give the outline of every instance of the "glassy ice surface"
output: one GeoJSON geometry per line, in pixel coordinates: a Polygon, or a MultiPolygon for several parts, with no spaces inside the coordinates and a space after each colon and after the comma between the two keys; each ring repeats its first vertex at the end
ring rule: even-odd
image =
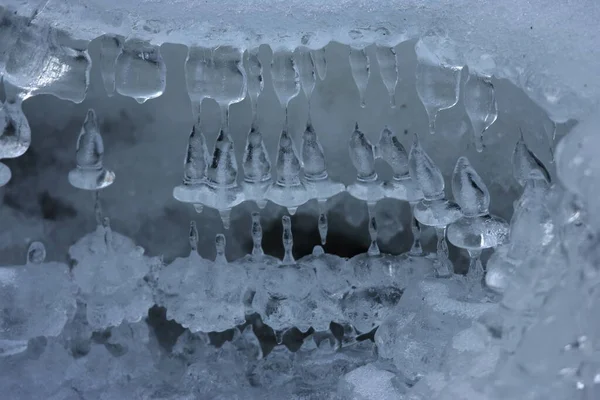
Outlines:
{"type": "Polygon", "coordinates": [[[366,107],[365,93],[366,91],[370,75],[370,61],[365,48],[350,48],[349,60],[353,78],[359,92],[360,104],[362,108],[366,107]]]}
{"type": "Polygon", "coordinates": [[[439,168],[436,165],[431,158],[425,151],[421,145],[417,135],[415,134],[412,146],[409,155],[408,167],[411,178],[417,182],[423,193],[425,199],[430,200],[438,199],[444,197],[444,190],[445,186],[444,179],[439,168]]]}
{"type": "Polygon", "coordinates": [[[464,86],[464,100],[466,112],[471,122],[475,147],[479,152],[483,152],[483,137],[485,132],[496,120],[498,116],[498,112],[494,87],[491,81],[491,77],[470,74],[467,79],[464,86]]]}
{"type": "Polygon", "coordinates": [[[459,91],[461,68],[445,65],[433,54],[419,41],[415,46],[418,62],[416,70],[416,86],[418,95],[426,110],[429,118],[429,129],[431,134],[435,133],[435,122],[438,112],[452,107],[457,104],[459,97],[459,91]]]}
{"type": "Polygon", "coordinates": [[[132,97],[140,103],[161,96],[165,89],[166,85],[166,66],[161,56],[159,47],[150,44],[139,40],[131,39],[126,41],[120,54],[118,55],[115,66],[115,86],[118,93],[124,96],[132,97]]]}
{"type": "Polygon", "coordinates": [[[103,35],[100,40],[100,69],[104,87],[108,96],[112,96],[115,92],[116,72],[115,65],[116,67],[116,61],[123,49],[124,39],[118,36],[103,35]]]}

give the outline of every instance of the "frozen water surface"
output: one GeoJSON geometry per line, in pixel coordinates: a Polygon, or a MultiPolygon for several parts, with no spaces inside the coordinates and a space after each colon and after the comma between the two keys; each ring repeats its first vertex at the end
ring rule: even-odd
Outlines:
{"type": "Polygon", "coordinates": [[[402,1],[363,2],[191,0],[53,0],[28,2],[5,0],[0,9],[0,390],[6,399],[309,399],[480,400],[525,399],[589,400],[600,398],[600,280],[598,242],[600,235],[598,141],[600,86],[597,78],[600,7],[594,0],[546,2],[402,1]]]}

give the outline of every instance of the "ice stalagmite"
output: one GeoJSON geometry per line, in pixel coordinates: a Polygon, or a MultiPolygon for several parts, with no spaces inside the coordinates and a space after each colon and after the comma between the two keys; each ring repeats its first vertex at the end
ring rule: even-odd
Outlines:
{"type": "Polygon", "coordinates": [[[466,157],[459,157],[454,170],[452,181],[452,189],[454,198],[459,205],[464,216],[448,226],[448,239],[453,245],[467,250],[470,257],[470,263],[468,275],[473,284],[481,285],[484,272],[480,259],[481,250],[495,247],[505,242],[508,235],[508,224],[500,218],[489,214],[490,196],[486,185],[471,165],[466,157]]]}
{"type": "Polygon", "coordinates": [[[90,109],[88,111],[77,141],[76,152],[76,168],[70,171],[68,177],[70,184],[77,188],[87,190],[100,190],[112,184],[115,178],[114,172],[105,169],[103,163],[104,147],[97,120],[94,110],[90,109]]]}
{"type": "Polygon", "coordinates": [[[421,146],[416,133],[409,157],[409,169],[411,177],[418,183],[425,197],[414,207],[414,216],[421,224],[435,227],[437,236],[437,262],[436,266],[438,275],[446,277],[451,275],[454,269],[448,257],[448,249],[446,239],[446,227],[461,217],[460,207],[455,203],[447,200],[444,193],[445,183],[440,170],[421,146]]]}
{"type": "Polygon", "coordinates": [[[309,200],[309,193],[301,178],[301,168],[300,161],[296,154],[292,140],[285,128],[280,135],[279,146],[276,164],[277,172],[277,179],[269,188],[266,194],[266,198],[274,203],[287,208],[291,215],[295,213],[298,207],[309,200]]]}

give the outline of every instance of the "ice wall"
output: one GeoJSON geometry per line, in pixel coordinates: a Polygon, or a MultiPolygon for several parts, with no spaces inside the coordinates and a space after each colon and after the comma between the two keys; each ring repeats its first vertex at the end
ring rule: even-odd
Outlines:
{"type": "Polygon", "coordinates": [[[149,40],[155,44],[167,42],[208,46],[230,44],[244,48],[266,43],[274,47],[294,48],[300,45],[316,48],[333,41],[356,45],[370,43],[395,44],[408,39],[426,37],[426,43],[442,62],[458,65],[467,64],[477,71],[509,79],[522,88],[558,122],[580,117],[589,112],[600,97],[600,82],[595,75],[600,68],[600,31],[597,26],[600,15],[600,3],[594,0],[569,1],[529,0],[513,0],[500,2],[468,0],[402,1],[384,0],[375,2],[360,0],[332,1],[324,3],[320,0],[253,1],[222,0],[218,1],[180,0],[50,0],[27,2],[19,0],[4,0],[3,5],[40,26],[48,25],[64,31],[74,38],[88,40],[110,33],[149,40]]]}

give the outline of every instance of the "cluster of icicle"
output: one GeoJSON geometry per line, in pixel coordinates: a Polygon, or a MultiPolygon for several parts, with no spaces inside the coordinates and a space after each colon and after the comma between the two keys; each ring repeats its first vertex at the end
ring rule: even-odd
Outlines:
{"type": "MultiPolygon", "coordinates": [[[[360,332],[366,332],[378,326],[393,309],[408,285],[427,276],[452,277],[454,268],[448,257],[447,239],[454,245],[467,251],[471,260],[467,277],[473,287],[482,288],[484,270],[479,258],[482,250],[505,244],[509,235],[509,225],[501,219],[489,214],[490,195],[484,182],[465,157],[458,158],[452,179],[453,202],[445,198],[443,174],[422,147],[416,135],[408,153],[390,130],[384,129],[378,146],[372,146],[358,127],[351,136],[349,148],[357,173],[356,181],[344,189],[367,203],[371,211],[376,202],[386,197],[410,202],[413,212],[412,224],[413,244],[410,252],[397,256],[381,254],[377,244],[377,224],[373,214],[369,212],[369,231],[372,242],[368,252],[349,260],[325,253],[318,245],[310,255],[296,261],[292,255],[293,241],[290,216],[282,217],[284,258],[280,260],[263,253],[260,213],[253,213],[251,234],[254,245],[252,254],[230,263],[225,256],[225,235],[217,234],[215,242],[217,255],[214,261],[203,259],[197,252],[198,232],[193,221],[190,230],[191,254],[166,266],[156,260],[144,256],[144,250],[127,238],[112,231],[108,218],[102,216],[97,192],[114,182],[115,174],[104,167],[102,140],[94,112],[90,109],[77,141],[76,166],[69,174],[69,180],[75,187],[96,192],[97,231],[83,238],[70,249],[70,257],[76,261],[72,276],[57,274],[68,281],[74,279],[80,300],[86,303],[89,323],[99,329],[117,325],[123,321],[137,322],[154,303],[168,309],[168,316],[193,331],[222,331],[242,323],[248,314],[257,313],[272,327],[280,331],[291,328],[326,330],[331,322],[351,325],[360,332]],[[420,225],[434,226],[438,235],[437,254],[424,253],[420,243],[420,225]],[[395,175],[390,181],[381,182],[374,170],[374,159],[379,156],[391,165],[395,175]]],[[[526,189],[527,197],[517,203],[515,223],[523,223],[522,214],[530,212],[525,199],[550,185],[550,177],[542,163],[528,148],[521,136],[513,155],[514,176],[526,189]]],[[[502,252],[485,278],[489,288],[501,293],[514,268],[510,261],[519,254],[519,243],[502,252]]],[[[61,292],[56,291],[48,298],[54,308],[63,301],[61,292]]],[[[71,309],[74,301],[65,303],[71,309]]]]}

